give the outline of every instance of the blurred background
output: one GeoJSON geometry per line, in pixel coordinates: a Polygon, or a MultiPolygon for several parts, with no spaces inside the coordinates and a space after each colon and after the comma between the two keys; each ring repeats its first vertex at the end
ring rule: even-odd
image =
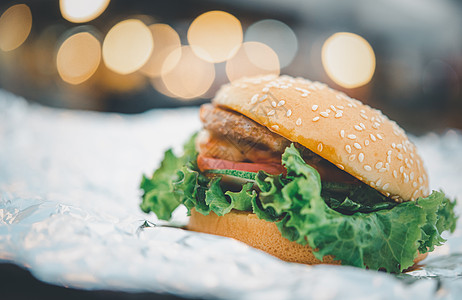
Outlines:
{"type": "Polygon", "coordinates": [[[383,111],[410,132],[420,134],[430,131],[440,132],[447,128],[462,128],[462,2],[455,0],[379,0],[375,1],[359,0],[338,1],[328,0],[278,0],[171,0],[167,1],[81,0],[32,0],[28,1],[0,1],[0,87],[40,104],[60,108],[128,113],[138,113],[155,108],[198,105],[210,100],[221,85],[243,76],[272,73],[299,76],[324,82],[383,111]]]}

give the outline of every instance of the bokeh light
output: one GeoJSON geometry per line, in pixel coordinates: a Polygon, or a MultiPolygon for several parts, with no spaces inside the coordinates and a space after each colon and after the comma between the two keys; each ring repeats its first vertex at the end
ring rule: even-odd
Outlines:
{"type": "Polygon", "coordinates": [[[80,32],[69,37],[63,42],[58,51],[56,60],[58,73],[64,81],[73,84],[79,84],[85,81],[95,73],[101,61],[101,46],[99,41],[91,34],[87,32],[80,32]]]}
{"type": "Polygon", "coordinates": [[[151,84],[154,88],[156,90],[164,95],[169,96],[167,97],[175,98],[175,94],[171,93],[167,88],[164,83],[161,77],[154,77],[150,79],[151,83],[151,84]]]}
{"type": "MultiPolygon", "coordinates": [[[[151,31],[154,43],[154,47],[151,55],[149,59],[146,64],[139,70],[150,77],[157,77],[161,75],[162,67],[163,64],[168,55],[176,49],[181,47],[180,38],[178,34],[173,28],[166,24],[154,24],[149,26],[150,31],[151,31]]],[[[173,68],[179,60],[181,55],[181,51],[176,51],[177,55],[176,62],[172,63],[171,66],[173,68]]],[[[171,70],[165,69],[165,73],[171,70]]]]}
{"type": "Polygon", "coordinates": [[[327,74],[334,82],[346,88],[355,88],[367,84],[372,78],[375,71],[376,61],[374,52],[371,46],[365,39],[358,35],[352,33],[340,32],[329,37],[322,46],[322,63],[327,74]]]}
{"type": "Polygon", "coordinates": [[[210,11],[199,16],[193,21],[189,28],[187,36],[192,49],[196,55],[209,62],[217,63],[222,62],[232,57],[236,52],[243,39],[243,35],[241,23],[237,18],[230,14],[222,11],[210,11]]]}
{"type": "Polygon", "coordinates": [[[275,51],[265,44],[258,42],[245,42],[239,49],[235,56],[226,62],[226,73],[230,81],[236,80],[242,77],[247,77],[261,75],[272,74],[279,75],[280,71],[279,59],[275,51]]]}
{"type": "Polygon", "coordinates": [[[96,18],[103,13],[109,4],[111,0],[60,0],[59,4],[62,17],[71,22],[77,23],[81,23],[90,21],[96,18]]]}
{"type": "Polygon", "coordinates": [[[131,19],[120,22],[110,29],[104,40],[102,49],[103,59],[107,67],[113,71],[122,74],[128,74],[136,71],[142,67],[148,60],[153,50],[153,38],[150,30],[144,23],[136,19],[131,19]]]}
{"type": "Polygon", "coordinates": [[[4,51],[10,51],[15,49],[22,45],[29,35],[32,25],[32,15],[30,9],[27,5],[23,4],[17,4],[19,5],[14,5],[9,8],[1,15],[0,20],[0,49],[4,51]]]}
{"type": "Polygon", "coordinates": [[[187,99],[191,99],[199,97],[205,93],[211,86],[215,78],[215,69],[213,64],[205,61],[196,56],[190,46],[184,46],[175,50],[168,56],[164,63],[162,70],[162,80],[168,90],[178,98],[187,99]],[[177,61],[178,54],[181,50],[181,58],[177,61]]]}
{"type": "Polygon", "coordinates": [[[270,19],[259,21],[251,25],[246,31],[244,41],[246,42],[253,41],[260,42],[269,46],[276,52],[279,58],[281,68],[288,66],[294,58],[298,49],[298,41],[296,35],[290,27],[281,21],[270,19]]]}

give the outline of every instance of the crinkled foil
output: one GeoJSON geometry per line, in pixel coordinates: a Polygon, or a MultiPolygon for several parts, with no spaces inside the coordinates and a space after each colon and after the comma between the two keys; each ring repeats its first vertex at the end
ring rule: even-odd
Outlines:
{"type": "MultiPolygon", "coordinates": [[[[145,215],[139,209],[140,193],[138,188],[142,173],[150,174],[159,163],[165,150],[172,146],[178,151],[191,133],[201,128],[196,109],[157,110],[134,116],[88,112],[58,110],[29,104],[22,99],[0,90],[0,259],[26,267],[40,280],[57,285],[86,289],[105,289],[121,291],[146,291],[163,292],[190,297],[209,297],[227,299],[362,299],[458,299],[462,293],[462,223],[453,235],[447,236],[448,242],[429,255],[421,269],[405,274],[395,275],[343,266],[309,266],[284,262],[231,239],[186,231],[157,220],[153,214],[145,215]]],[[[426,163],[434,190],[442,188],[449,196],[462,198],[462,136],[453,130],[441,135],[431,134],[413,139],[426,163]]],[[[185,208],[179,208],[171,224],[178,226],[187,222],[185,208]]],[[[460,216],[460,204],[457,209],[460,216]]]]}

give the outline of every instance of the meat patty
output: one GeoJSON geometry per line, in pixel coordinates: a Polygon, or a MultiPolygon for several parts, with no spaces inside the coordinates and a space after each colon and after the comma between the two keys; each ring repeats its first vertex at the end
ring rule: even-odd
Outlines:
{"type": "Polygon", "coordinates": [[[277,134],[270,131],[265,127],[238,113],[220,108],[211,104],[203,104],[200,109],[200,117],[205,129],[225,138],[243,153],[245,153],[255,149],[268,151],[280,155],[290,143],[287,139],[277,134]]]}

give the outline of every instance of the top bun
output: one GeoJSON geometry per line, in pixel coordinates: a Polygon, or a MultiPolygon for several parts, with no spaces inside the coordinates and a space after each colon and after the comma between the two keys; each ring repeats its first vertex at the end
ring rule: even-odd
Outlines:
{"type": "Polygon", "coordinates": [[[375,189],[397,201],[406,201],[429,196],[428,178],[422,160],[418,154],[416,148],[409,140],[403,129],[380,112],[352,98],[321,83],[288,76],[269,76],[244,78],[223,86],[214,98],[213,103],[240,113],[291,141],[299,143],[375,189]]]}

